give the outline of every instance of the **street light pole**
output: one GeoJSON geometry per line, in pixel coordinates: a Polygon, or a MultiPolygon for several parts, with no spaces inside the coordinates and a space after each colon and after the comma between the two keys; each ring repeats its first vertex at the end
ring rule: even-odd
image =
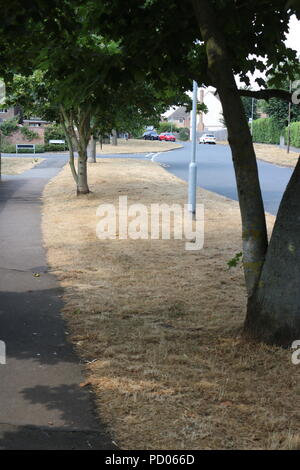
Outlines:
{"type": "Polygon", "coordinates": [[[192,152],[191,161],[189,167],[189,178],[188,197],[189,211],[195,215],[196,211],[196,198],[197,178],[197,174],[196,151],[196,129],[197,107],[197,91],[198,87],[196,81],[193,81],[193,94],[192,117],[192,152]]]}

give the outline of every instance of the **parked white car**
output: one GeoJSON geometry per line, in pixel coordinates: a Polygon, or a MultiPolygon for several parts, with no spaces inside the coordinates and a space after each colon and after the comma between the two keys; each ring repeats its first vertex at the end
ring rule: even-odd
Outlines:
{"type": "Polygon", "coordinates": [[[205,143],[212,144],[216,144],[216,139],[214,135],[212,134],[203,134],[199,139],[199,144],[207,144],[205,143]]]}

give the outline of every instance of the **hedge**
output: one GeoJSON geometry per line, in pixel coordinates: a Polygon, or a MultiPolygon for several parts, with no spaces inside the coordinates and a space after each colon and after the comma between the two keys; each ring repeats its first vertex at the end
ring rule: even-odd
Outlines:
{"type": "MultiPolygon", "coordinates": [[[[280,144],[280,136],[284,135],[285,139],[285,143],[287,143],[288,137],[288,128],[280,129],[274,118],[261,118],[253,121],[253,141],[259,143],[276,144],[280,144]]],[[[290,143],[292,147],[300,148],[300,122],[292,122],[290,128],[290,133],[291,139],[290,143]]]]}
{"type": "Polygon", "coordinates": [[[46,143],[44,147],[46,152],[59,152],[68,150],[68,146],[64,144],[52,144],[46,143]]]}
{"type": "Polygon", "coordinates": [[[272,118],[260,118],[253,121],[253,141],[255,142],[271,144],[280,144],[280,137],[283,132],[280,128],[276,121],[272,118]]]}
{"type": "MultiPolygon", "coordinates": [[[[4,143],[1,148],[1,151],[3,154],[8,153],[15,154],[16,152],[16,145],[12,144],[6,144],[4,143]]],[[[44,153],[45,151],[44,145],[38,144],[36,145],[35,146],[35,153],[44,153]]],[[[20,153],[28,153],[33,154],[33,150],[31,149],[21,149],[17,152],[20,153]]]]}
{"type": "Polygon", "coordinates": [[[179,131],[179,140],[184,141],[185,141],[189,140],[190,132],[188,128],[181,128],[179,131]]]}
{"type": "MultiPolygon", "coordinates": [[[[290,126],[290,142],[291,146],[298,148],[300,148],[300,122],[292,122],[290,126]]],[[[285,142],[287,145],[288,139],[288,128],[285,128],[285,142]]]]}

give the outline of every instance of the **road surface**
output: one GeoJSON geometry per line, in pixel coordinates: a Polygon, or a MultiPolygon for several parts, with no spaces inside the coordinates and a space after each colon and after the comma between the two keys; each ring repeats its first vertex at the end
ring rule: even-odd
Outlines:
{"type": "MultiPolygon", "coordinates": [[[[232,199],[238,200],[233,165],[229,146],[219,144],[215,145],[203,145],[197,144],[197,161],[198,165],[197,182],[199,186],[232,199]]],[[[276,215],[284,191],[292,173],[292,168],[278,166],[258,160],[259,175],[265,208],[266,212],[276,215]]],[[[166,169],[183,180],[188,181],[188,167],[191,156],[191,143],[185,143],[183,148],[165,153],[161,153],[154,157],[154,161],[167,165],[166,169]]]]}

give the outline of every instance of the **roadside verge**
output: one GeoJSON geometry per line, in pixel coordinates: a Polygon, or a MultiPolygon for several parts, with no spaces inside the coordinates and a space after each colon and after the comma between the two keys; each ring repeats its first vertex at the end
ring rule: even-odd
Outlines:
{"type": "MultiPolygon", "coordinates": [[[[246,296],[241,266],[229,270],[227,264],[241,249],[241,233],[239,207],[236,202],[198,188],[197,200],[205,205],[205,244],[201,251],[185,251],[185,240],[100,240],[96,237],[97,207],[103,203],[118,205],[119,196],[128,195],[128,204],[141,202],[148,207],[154,203],[186,203],[187,185],[157,165],[147,161],[128,159],[104,159],[90,166],[90,187],[93,192],[85,197],[75,198],[72,178],[67,167],[47,186],[44,195],[43,233],[50,265],[64,289],[64,313],[72,332],[72,340],[79,354],[88,361],[86,386],[91,386],[96,396],[101,419],[107,423],[118,445],[124,449],[170,449],[293,448],[298,445],[298,418],[293,405],[298,398],[297,387],[289,386],[297,371],[291,363],[288,351],[244,342],[240,336],[246,308],[246,296]]],[[[275,218],[267,215],[270,231],[275,218]]]]}

